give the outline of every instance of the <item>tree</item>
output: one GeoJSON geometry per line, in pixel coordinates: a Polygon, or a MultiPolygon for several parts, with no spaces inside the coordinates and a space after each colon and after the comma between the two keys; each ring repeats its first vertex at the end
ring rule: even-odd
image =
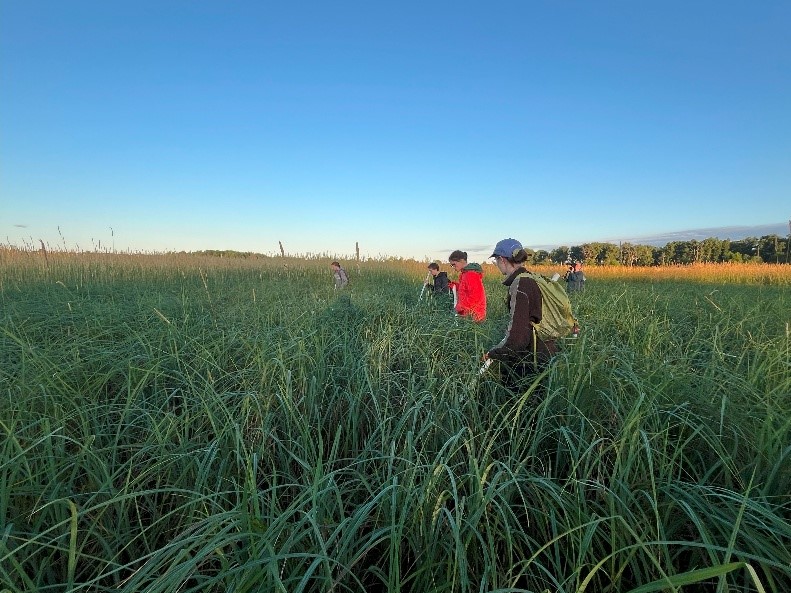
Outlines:
{"type": "Polygon", "coordinates": [[[701,257],[701,261],[708,262],[722,262],[726,260],[727,253],[730,242],[727,240],[721,240],[711,237],[704,240],[700,243],[701,257]]]}
{"type": "Polygon", "coordinates": [[[677,242],[675,245],[673,257],[674,263],[687,264],[696,263],[700,257],[700,250],[698,241],[694,240],[677,242]]]}
{"type": "Polygon", "coordinates": [[[779,263],[785,246],[782,239],[777,234],[771,234],[761,237],[757,242],[757,248],[760,252],[760,256],[763,261],[770,263],[779,263]]]}
{"type": "Polygon", "coordinates": [[[550,259],[550,253],[545,250],[537,250],[534,255],[533,259],[535,264],[544,264],[549,263],[550,259]]]}
{"type": "Polygon", "coordinates": [[[661,251],[649,245],[636,245],[634,248],[635,257],[633,265],[644,266],[656,265],[656,257],[661,251]]]}
{"type": "Polygon", "coordinates": [[[628,242],[625,242],[620,245],[620,264],[627,266],[632,266],[636,264],[637,256],[637,246],[634,245],[628,242]]]}
{"type": "Polygon", "coordinates": [[[570,251],[569,247],[565,246],[561,246],[551,251],[550,256],[551,261],[556,264],[562,264],[568,262],[570,258],[570,251]]]}
{"type": "Polygon", "coordinates": [[[572,246],[569,252],[569,259],[573,261],[578,261],[582,262],[587,263],[585,257],[586,253],[584,247],[585,246],[572,246]]]}
{"type": "Polygon", "coordinates": [[[731,252],[741,254],[742,257],[740,261],[748,261],[754,257],[755,253],[755,247],[758,239],[754,237],[748,237],[744,239],[731,242],[730,247],[731,252]]]}
{"type": "MultiPolygon", "coordinates": [[[[610,243],[595,242],[569,247],[560,247],[552,251],[548,256],[548,260],[558,264],[570,261],[579,261],[587,264],[639,266],[685,264],[705,262],[748,262],[791,263],[791,235],[786,239],[773,234],[758,238],[752,237],[734,241],[728,239],[722,240],[712,237],[702,240],[672,241],[667,243],[662,247],[655,247],[648,245],[637,245],[626,242],[617,246],[610,243]]],[[[546,260],[537,258],[536,263],[546,260]]]]}
{"type": "Polygon", "coordinates": [[[620,250],[618,246],[610,243],[592,243],[592,248],[597,251],[596,258],[597,262],[601,265],[618,265],[620,262],[620,250]]]}

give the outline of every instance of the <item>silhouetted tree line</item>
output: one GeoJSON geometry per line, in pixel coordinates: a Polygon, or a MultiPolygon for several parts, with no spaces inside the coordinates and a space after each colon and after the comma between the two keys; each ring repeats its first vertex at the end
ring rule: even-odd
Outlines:
{"type": "MultiPolygon", "coordinates": [[[[562,246],[550,251],[525,249],[528,253],[528,264],[562,264],[577,260],[587,265],[655,266],[664,265],[703,263],[744,262],[786,264],[791,263],[791,248],[789,239],[772,234],[758,238],[752,237],[734,241],[709,238],[703,240],[673,241],[662,247],[634,244],[626,242],[618,244],[595,242],[569,247],[562,246]]],[[[272,256],[249,252],[241,252],[230,250],[203,250],[192,254],[231,258],[268,258],[272,256]]]]}
{"type": "Polygon", "coordinates": [[[242,252],[231,250],[203,250],[201,251],[191,252],[191,254],[196,255],[230,258],[238,258],[243,259],[267,257],[253,252],[242,252]]]}
{"type": "Polygon", "coordinates": [[[791,263],[791,251],[789,239],[772,234],[758,238],[752,237],[734,241],[709,238],[703,240],[673,241],[662,247],[625,243],[618,244],[595,242],[569,247],[562,246],[550,251],[540,250],[534,251],[528,250],[534,264],[561,264],[573,261],[579,261],[587,265],[651,266],[681,264],[731,262],[745,262],[786,264],[791,263]]]}

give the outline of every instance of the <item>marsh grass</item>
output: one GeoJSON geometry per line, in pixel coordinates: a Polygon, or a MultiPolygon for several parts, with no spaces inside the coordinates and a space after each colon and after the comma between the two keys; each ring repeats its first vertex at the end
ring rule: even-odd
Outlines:
{"type": "Polygon", "coordinates": [[[590,266],[585,269],[586,274],[600,280],[624,280],[650,282],[667,282],[676,283],[680,281],[695,283],[738,284],[762,284],[780,286],[788,286],[791,281],[791,275],[787,265],[781,265],[762,263],[700,263],[684,265],[637,267],[625,266],[590,266]]]}
{"type": "Polygon", "coordinates": [[[545,398],[533,384],[517,395],[504,392],[491,373],[478,378],[479,355],[501,334],[505,311],[496,277],[487,278],[491,318],[480,326],[452,318],[443,303],[416,301],[424,268],[395,262],[351,268],[350,292],[335,295],[325,261],[217,262],[208,258],[141,261],[133,258],[62,259],[50,253],[48,266],[16,261],[3,263],[0,389],[0,582],[10,591],[485,591],[785,591],[791,588],[791,370],[787,326],[791,300],[787,285],[632,281],[601,278],[574,299],[584,332],[566,345],[544,378],[545,398]]]}

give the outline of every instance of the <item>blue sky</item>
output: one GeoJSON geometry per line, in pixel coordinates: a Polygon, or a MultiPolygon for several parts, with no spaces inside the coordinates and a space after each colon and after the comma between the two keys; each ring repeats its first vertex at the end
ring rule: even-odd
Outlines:
{"type": "Polygon", "coordinates": [[[510,235],[533,247],[656,235],[690,229],[785,223],[791,212],[791,2],[568,1],[440,2],[84,1],[0,0],[0,241],[14,245],[42,241],[53,246],[147,251],[225,249],[273,253],[281,240],[289,253],[353,254],[356,241],[364,255],[443,258],[458,247],[483,260],[497,240],[510,235]]]}

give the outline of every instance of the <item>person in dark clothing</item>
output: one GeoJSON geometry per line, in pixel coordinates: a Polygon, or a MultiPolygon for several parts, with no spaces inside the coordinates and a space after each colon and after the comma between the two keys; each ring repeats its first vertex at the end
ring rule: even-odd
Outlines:
{"type": "Polygon", "coordinates": [[[586,278],[584,273],[582,270],[582,266],[580,262],[576,262],[571,265],[569,270],[566,274],[565,277],[567,284],[567,291],[570,293],[584,290],[584,285],[586,278]]]}
{"type": "Polygon", "coordinates": [[[428,266],[428,270],[433,279],[433,284],[426,281],[426,286],[430,288],[432,295],[446,295],[450,293],[448,276],[446,272],[440,271],[438,263],[431,262],[428,266]]]}
{"type": "MultiPolygon", "coordinates": [[[[510,316],[504,338],[484,355],[484,359],[492,359],[500,362],[504,385],[511,391],[518,391],[527,388],[534,379],[546,368],[556,351],[555,341],[543,341],[538,338],[534,325],[540,323],[542,316],[542,298],[540,289],[536,281],[525,275],[526,270],[522,264],[527,260],[527,254],[519,241],[509,238],[498,242],[492,255],[499,270],[506,277],[503,283],[508,289],[506,303],[510,316]]],[[[536,392],[543,393],[543,387],[539,386],[536,392]]]]}

